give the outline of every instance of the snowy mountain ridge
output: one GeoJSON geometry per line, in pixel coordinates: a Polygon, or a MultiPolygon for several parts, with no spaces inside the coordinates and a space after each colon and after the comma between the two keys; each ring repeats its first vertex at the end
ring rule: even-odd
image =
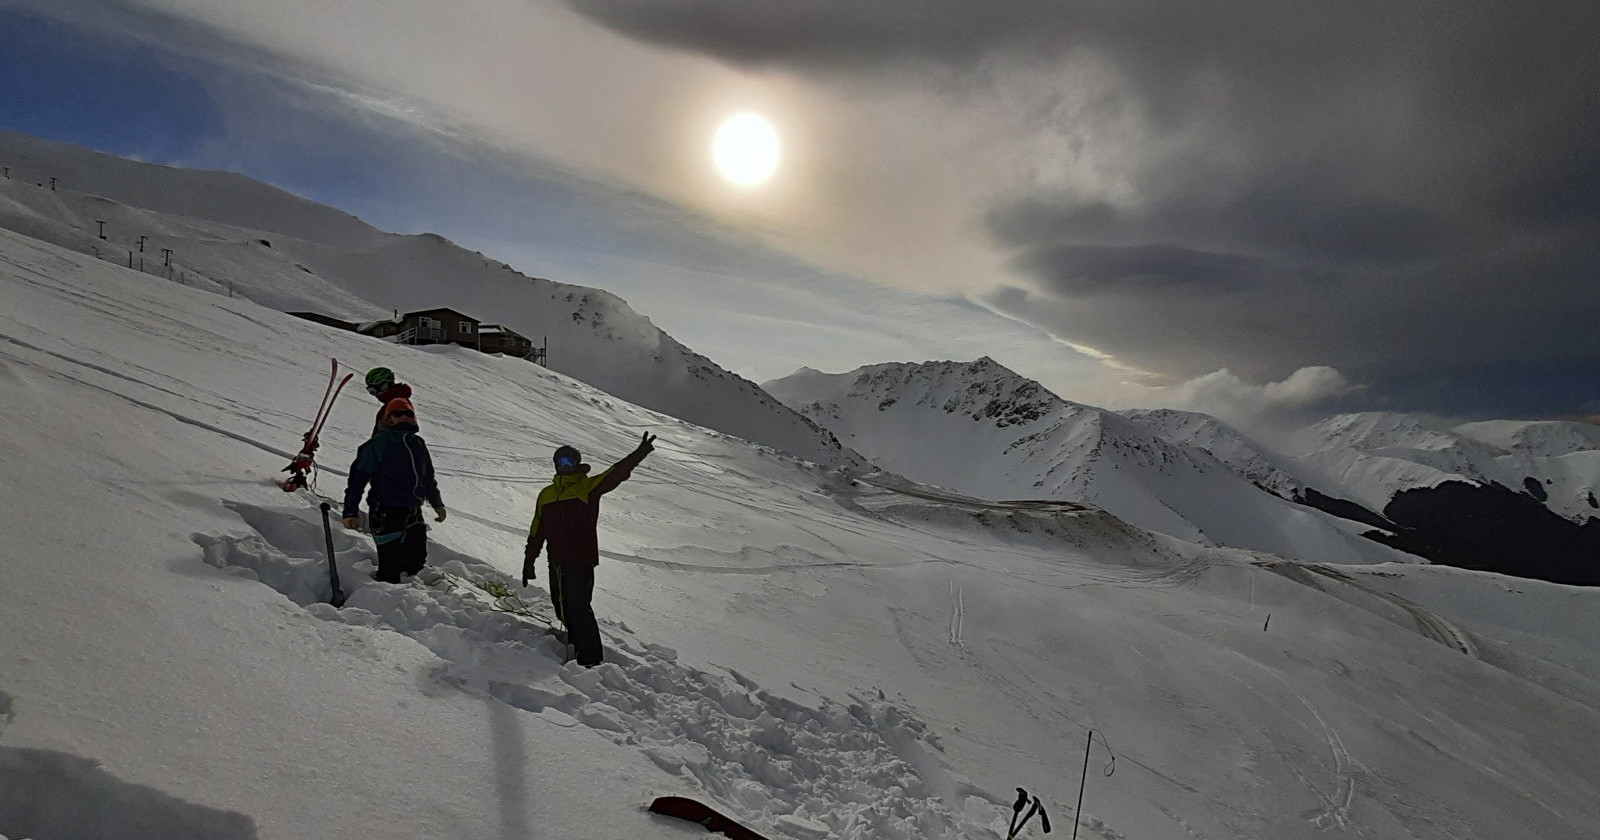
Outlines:
{"type": "Polygon", "coordinates": [[[1128,409],[1118,413],[1173,443],[1202,449],[1251,482],[1283,498],[1293,500],[1306,485],[1281,460],[1234,428],[1205,413],[1168,409],[1128,409]]]}
{"type": "Polygon", "coordinates": [[[1574,452],[1600,449],[1600,425],[1570,421],[1530,421],[1490,420],[1457,425],[1452,430],[1466,437],[1510,451],[1538,457],[1558,457],[1574,452]]]}
{"type": "MultiPolygon", "coordinates": [[[[166,274],[162,249],[170,249],[174,276],[196,286],[239,296],[285,311],[307,310],[360,322],[390,317],[392,313],[446,306],[550,344],[549,365],[627,400],[822,463],[862,466],[860,456],[843,450],[829,434],[770,398],[753,383],[726,370],[672,338],[616,296],[602,290],[521,275],[508,266],[434,234],[402,235],[381,232],[355,217],[233,173],[187,170],[132,161],[0,130],[0,155],[16,177],[0,183],[0,226],[73,250],[166,274]]],[[[391,364],[405,376],[404,360],[391,364]]]]}
{"type": "Polygon", "coordinates": [[[1293,435],[1289,457],[1297,472],[1316,478],[1311,482],[1380,512],[1402,491],[1432,488],[1453,480],[1479,485],[1499,485],[1518,492],[1527,492],[1560,516],[1580,523],[1600,514],[1600,508],[1589,501],[1600,486],[1600,449],[1590,442],[1600,440],[1600,428],[1573,422],[1543,421],[1490,421],[1445,428],[1418,416],[1389,412],[1339,414],[1310,425],[1293,435]]]}
{"type": "Polygon", "coordinates": [[[1406,556],[1360,538],[1360,526],[1293,503],[1264,491],[1201,448],[1176,444],[1116,413],[1064,400],[987,357],[971,362],[890,363],[835,375],[807,372],[765,383],[762,387],[834,433],[844,443],[880,465],[912,479],[986,499],[1058,499],[1095,504],[1143,528],[1202,543],[1247,548],[1331,562],[1376,562],[1404,560],[1406,556]]]}
{"type": "Polygon", "coordinates": [[[875,365],[837,376],[806,370],[765,387],[877,463],[913,478],[982,498],[1042,497],[1100,505],[1138,525],[1185,539],[1336,562],[1372,562],[1371,545],[1350,546],[1348,536],[1357,533],[1417,558],[1568,583],[1600,584],[1600,449],[1585,448],[1590,438],[1583,424],[1497,422],[1455,430],[1406,413],[1372,412],[1336,415],[1297,430],[1277,452],[1204,414],[1166,410],[1111,412],[1066,401],[986,358],[971,362],[875,365]],[[1517,444],[1517,452],[1468,436],[1464,430],[1517,444]]]}
{"type": "Polygon", "coordinates": [[[969,363],[945,361],[913,365],[890,363],[866,366],[840,378],[804,367],[789,377],[767,383],[779,392],[798,393],[803,388],[808,394],[829,396],[828,405],[835,406],[846,400],[868,400],[880,398],[879,409],[891,407],[906,392],[916,392],[916,404],[970,417],[975,421],[991,421],[998,428],[1032,422],[1058,406],[1061,401],[1046,391],[1037,383],[1020,376],[986,356],[969,363]],[[951,379],[961,380],[955,387],[945,387],[944,382],[951,379]],[[836,393],[840,382],[848,382],[848,388],[842,393],[836,393]]]}

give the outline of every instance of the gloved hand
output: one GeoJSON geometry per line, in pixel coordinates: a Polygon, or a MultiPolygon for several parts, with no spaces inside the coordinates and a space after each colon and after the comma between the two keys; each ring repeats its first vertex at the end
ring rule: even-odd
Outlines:
{"type": "Polygon", "coordinates": [[[523,571],[522,572],[522,586],[526,587],[529,581],[536,578],[536,573],[538,552],[530,545],[525,550],[523,571]]]}
{"type": "Polygon", "coordinates": [[[434,510],[436,514],[435,521],[438,522],[443,522],[446,518],[446,509],[442,506],[435,506],[434,510]]]}
{"type": "Polygon", "coordinates": [[[355,516],[351,516],[342,518],[342,524],[346,529],[355,530],[359,529],[359,517],[355,516]]]}
{"type": "Polygon", "coordinates": [[[648,433],[643,433],[640,444],[636,448],[635,452],[641,452],[647,455],[652,452],[654,448],[653,444],[657,437],[648,433]]]}

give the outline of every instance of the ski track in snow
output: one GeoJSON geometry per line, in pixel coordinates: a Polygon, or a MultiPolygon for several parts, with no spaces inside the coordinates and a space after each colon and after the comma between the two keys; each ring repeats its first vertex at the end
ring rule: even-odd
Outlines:
{"type": "MultiPolygon", "coordinates": [[[[1329,747],[1334,764],[1335,787],[1331,794],[1323,794],[1318,788],[1312,787],[1313,793],[1324,800],[1324,808],[1310,817],[1311,822],[1320,829],[1336,827],[1342,829],[1352,829],[1349,818],[1349,811],[1355,795],[1355,775],[1353,759],[1336,729],[1329,725],[1318,709],[1305,695],[1277,673],[1269,670],[1270,674],[1291,691],[1312,714],[1322,731],[1329,747]]],[[[1356,829],[1358,835],[1364,834],[1356,829]]]]}
{"type": "MultiPolygon", "coordinates": [[[[1278,672],[1236,651],[1231,651],[1235,657],[1264,672],[1291,693],[1310,713],[1317,725],[1316,731],[1327,745],[1333,766],[1333,790],[1327,791],[1324,786],[1309,778],[1298,769],[1300,763],[1287,754],[1280,754],[1283,764],[1323,806],[1303,813],[1304,818],[1319,830],[1339,829],[1352,832],[1359,837],[1367,836],[1360,826],[1351,822],[1350,810],[1354,802],[1359,772],[1364,772],[1345,744],[1337,729],[1330,724],[1310,698],[1278,672]]],[[[1245,683],[1235,675],[1234,680],[1245,683]]]]}
{"type": "MultiPolygon", "coordinates": [[[[839,561],[821,561],[814,563],[773,564],[762,566],[717,566],[705,564],[692,564],[646,558],[602,549],[599,554],[609,560],[675,571],[730,575],[763,575],[778,572],[801,571],[835,568],[892,568],[904,565],[914,565],[920,561],[908,561],[900,564],[839,561]]],[[[773,551],[786,548],[793,549],[797,547],[780,545],[774,547],[773,551]]],[[[703,554],[718,554],[709,550],[699,549],[703,554]]],[[[685,549],[679,548],[671,550],[681,551],[685,549]]]]}
{"type": "Polygon", "coordinates": [[[1466,631],[1439,615],[1406,598],[1366,584],[1338,569],[1319,564],[1306,564],[1272,558],[1257,564],[1299,583],[1307,584],[1310,579],[1303,579],[1296,573],[1305,572],[1346,585],[1399,607],[1411,616],[1420,635],[1476,660],[1481,658],[1477,645],[1466,631]]]}
{"type": "MultiPolygon", "coordinates": [[[[61,370],[50,368],[9,352],[0,351],[2,355],[21,365],[41,370],[45,375],[70,382],[117,397],[133,405],[158,413],[178,422],[214,433],[288,460],[293,459],[295,454],[263,443],[253,438],[154,404],[61,370]]],[[[0,333],[0,340],[21,348],[64,361],[126,382],[144,387],[188,401],[194,398],[143,381],[125,374],[27,343],[0,333]]],[[[343,476],[346,472],[326,467],[319,463],[316,469],[343,476]]],[[[241,411],[237,414],[242,418],[252,418],[260,412],[245,413],[241,411]]]]}
{"type": "MultiPolygon", "coordinates": [[[[847,703],[824,698],[815,709],[772,694],[736,672],[724,677],[680,663],[673,649],[639,640],[624,626],[601,620],[608,660],[593,670],[562,662],[565,647],[538,621],[550,612],[543,589],[530,588],[531,616],[496,610],[494,596],[467,586],[389,585],[370,580],[376,554],[369,540],[335,529],[335,550],[347,603],[339,610],[325,603],[330,593],[322,530],[317,510],[268,508],[225,501],[254,531],[246,535],[194,534],[208,564],[259,580],[322,619],[406,635],[427,647],[443,661],[428,675],[433,682],[493,698],[556,725],[583,725],[618,743],[637,746],[664,772],[663,787],[696,787],[729,808],[782,828],[820,822],[839,840],[989,837],[1004,818],[1006,804],[950,770],[939,757],[940,743],[924,723],[884,698],[853,695],[847,703]],[[974,822],[973,812],[992,821],[974,822]]],[[[430,542],[429,563],[420,580],[445,572],[461,580],[517,588],[517,582],[482,561],[430,542]]],[[[960,593],[951,635],[960,644],[960,593]]]]}
{"type": "Polygon", "coordinates": [[[1409,599],[1366,584],[1338,570],[1319,565],[1305,565],[1306,570],[1341,582],[1401,607],[1415,620],[1422,635],[1448,647],[1452,648],[1474,659],[1481,658],[1477,646],[1468,633],[1444,618],[1427,610],[1409,599]]]}

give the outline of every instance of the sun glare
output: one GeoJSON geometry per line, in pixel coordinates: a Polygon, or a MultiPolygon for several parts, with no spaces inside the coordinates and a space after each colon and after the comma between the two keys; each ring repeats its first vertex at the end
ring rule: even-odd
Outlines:
{"type": "Polygon", "coordinates": [[[780,160],[781,144],[776,130],[765,118],[753,113],[740,113],[727,118],[715,133],[712,147],[713,159],[719,172],[728,180],[742,186],[754,186],[764,183],[774,174],[780,160]]]}

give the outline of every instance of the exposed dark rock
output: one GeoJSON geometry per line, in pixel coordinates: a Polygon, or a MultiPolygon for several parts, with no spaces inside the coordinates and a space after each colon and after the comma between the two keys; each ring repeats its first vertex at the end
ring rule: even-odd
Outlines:
{"type": "Polygon", "coordinates": [[[1313,488],[1307,487],[1295,493],[1292,501],[1312,507],[1338,517],[1392,531],[1397,526],[1382,516],[1355,502],[1326,495],[1313,488]]]}
{"type": "Polygon", "coordinates": [[[1384,515],[1401,529],[1396,534],[1367,533],[1373,539],[1442,564],[1570,584],[1600,585],[1600,520],[1592,517],[1581,525],[1554,513],[1533,497],[1496,484],[1486,486],[1451,480],[1435,487],[1409,490],[1397,494],[1385,508],[1384,515]]]}

